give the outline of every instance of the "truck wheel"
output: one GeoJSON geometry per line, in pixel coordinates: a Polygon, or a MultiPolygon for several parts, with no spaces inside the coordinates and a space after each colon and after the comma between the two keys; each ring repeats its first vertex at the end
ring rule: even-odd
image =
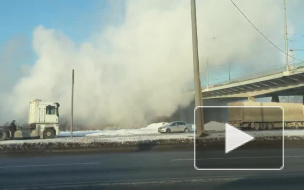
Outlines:
{"type": "Polygon", "coordinates": [[[43,133],[43,139],[47,139],[54,138],[55,137],[55,133],[53,129],[46,129],[43,133]]]}
{"type": "Polygon", "coordinates": [[[0,141],[2,141],[6,140],[8,136],[7,131],[0,131],[0,141]]]}
{"type": "Polygon", "coordinates": [[[266,128],[266,124],[262,123],[261,126],[261,130],[265,130],[266,128]]]}
{"type": "Polygon", "coordinates": [[[299,125],[297,121],[295,124],[295,129],[298,129],[299,127],[299,125]]]}
{"type": "Polygon", "coordinates": [[[259,124],[257,123],[255,123],[254,128],[255,130],[259,130],[260,128],[259,124]]]}
{"type": "Polygon", "coordinates": [[[267,127],[268,130],[272,130],[273,127],[270,123],[267,127]]]}

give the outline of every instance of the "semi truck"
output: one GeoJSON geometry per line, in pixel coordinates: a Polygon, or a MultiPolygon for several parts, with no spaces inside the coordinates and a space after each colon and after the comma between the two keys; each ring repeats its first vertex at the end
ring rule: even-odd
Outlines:
{"type": "Polygon", "coordinates": [[[303,104],[297,103],[285,103],[269,102],[265,103],[255,102],[233,102],[228,104],[228,120],[229,124],[236,127],[248,129],[263,130],[267,129],[269,130],[277,128],[282,128],[284,125],[284,128],[295,128],[304,127],[304,113],[303,104]],[[280,106],[282,108],[269,107],[270,106],[280,106]],[[284,123],[283,120],[283,114],[284,112],[284,123]],[[241,106],[239,107],[232,107],[234,106],[241,106]],[[285,109],[283,111],[281,108],[285,109]]]}
{"type": "MultiPolygon", "coordinates": [[[[16,138],[40,138],[44,139],[51,138],[55,138],[59,133],[59,110],[60,104],[56,102],[45,102],[38,99],[29,102],[28,124],[22,127],[18,126],[14,136],[16,138]]],[[[12,132],[9,130],[11,126],[0,126],[0,140],[6,140],[12,138],[12,132]]]]}

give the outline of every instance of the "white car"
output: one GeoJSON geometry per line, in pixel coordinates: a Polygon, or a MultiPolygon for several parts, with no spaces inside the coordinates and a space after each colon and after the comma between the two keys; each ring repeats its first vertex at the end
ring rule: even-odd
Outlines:
{"type": "Polygon", "coordinates": [[[171,122],[164,125],[158,128],[158,132],[160,133],[164,133],[179,132],[185,132],[187,133],[191,131],[191,129],[189,125],[188,126],[185,122],[177,121],[173,121],[175,122],[171,122]]]}

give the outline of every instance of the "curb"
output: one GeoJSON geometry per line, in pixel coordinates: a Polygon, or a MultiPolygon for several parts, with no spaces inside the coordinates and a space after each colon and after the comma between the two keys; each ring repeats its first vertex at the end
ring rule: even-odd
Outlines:
{"type": "MultiPolygon", "coordinates": [[[[0,145],[0,153],[9,153],[32,152],[75,152],[79,151],[79,152],[102,151],[106,152],[117,151],[148,151],[178,149],[182,148],[193,149],[194,144],[194,140],[191,138],[181,138],[179,139],[170,139],[148,140],[133,141],[115,142],[101,141],[77,142],[35,142],[27,143],[29,142],[20,143],[4,144],[0,145]]],[[[200,138],[196,140],[196,145],[199,147],[209,148],[222,147],[225,142],[225,138],[200,138]]],[[[282,137],[258,137],[255,141],[249,142],[253,147],[263,144],[265,147],[265,142],[269,142],[269,148],[272,145],[276,145],[282,142],[282,137]]],[[[284,141],[285,147],[304,147],[304,137],[293,137],[285,137],[284,141]]]]}

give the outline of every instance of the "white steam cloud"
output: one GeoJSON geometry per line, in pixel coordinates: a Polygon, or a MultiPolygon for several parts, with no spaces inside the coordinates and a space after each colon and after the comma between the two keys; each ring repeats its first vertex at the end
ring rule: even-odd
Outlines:
{"type": "MultiPolygon", "coordinates": [[[[7,112],[9,116],[19,120],[26,120],[27,116],[28,102],[33,99],[38,98],[43,100],[56,101],[61,104],[61,116],[65,117],[69,116],[70,110],[71,82],[71,70],[75,68],[75,116],[76,120],[90,126],[116,125],[122,127],[138,127],[160,116],[170,116],[181,106],[186,106],[191,102],[193,95],[190,91],[193,87],[192,49],[190,3],[188,0],[155,0],[151,1],[139,0],[131,0],[126,2],[124,22],[118,26],[109,25],[103,29],[99,36],[95,36],[83,44],[76,44],[67,36],[55,30],[39,26],[33,31],[33,47],[38,56],[38,60],[32,67],[29,75],[22,77],[16,86],[2,99],[1,108],[11,108],[7,112]]],[[[200,62],[203,66],[208,58],[211,64],[223,65],[232,62],[238,63],[241,71],[264,67],[271,62],[282,63],[283,57],[256,32],[227,0],[203,0],[197,2],[197,12],[200,62]]],[[[268,36],[275,42],[283,41],[282,4],[275,0],[260,0],[256,1],[236,1],[252,21],[268,36]]]]}

